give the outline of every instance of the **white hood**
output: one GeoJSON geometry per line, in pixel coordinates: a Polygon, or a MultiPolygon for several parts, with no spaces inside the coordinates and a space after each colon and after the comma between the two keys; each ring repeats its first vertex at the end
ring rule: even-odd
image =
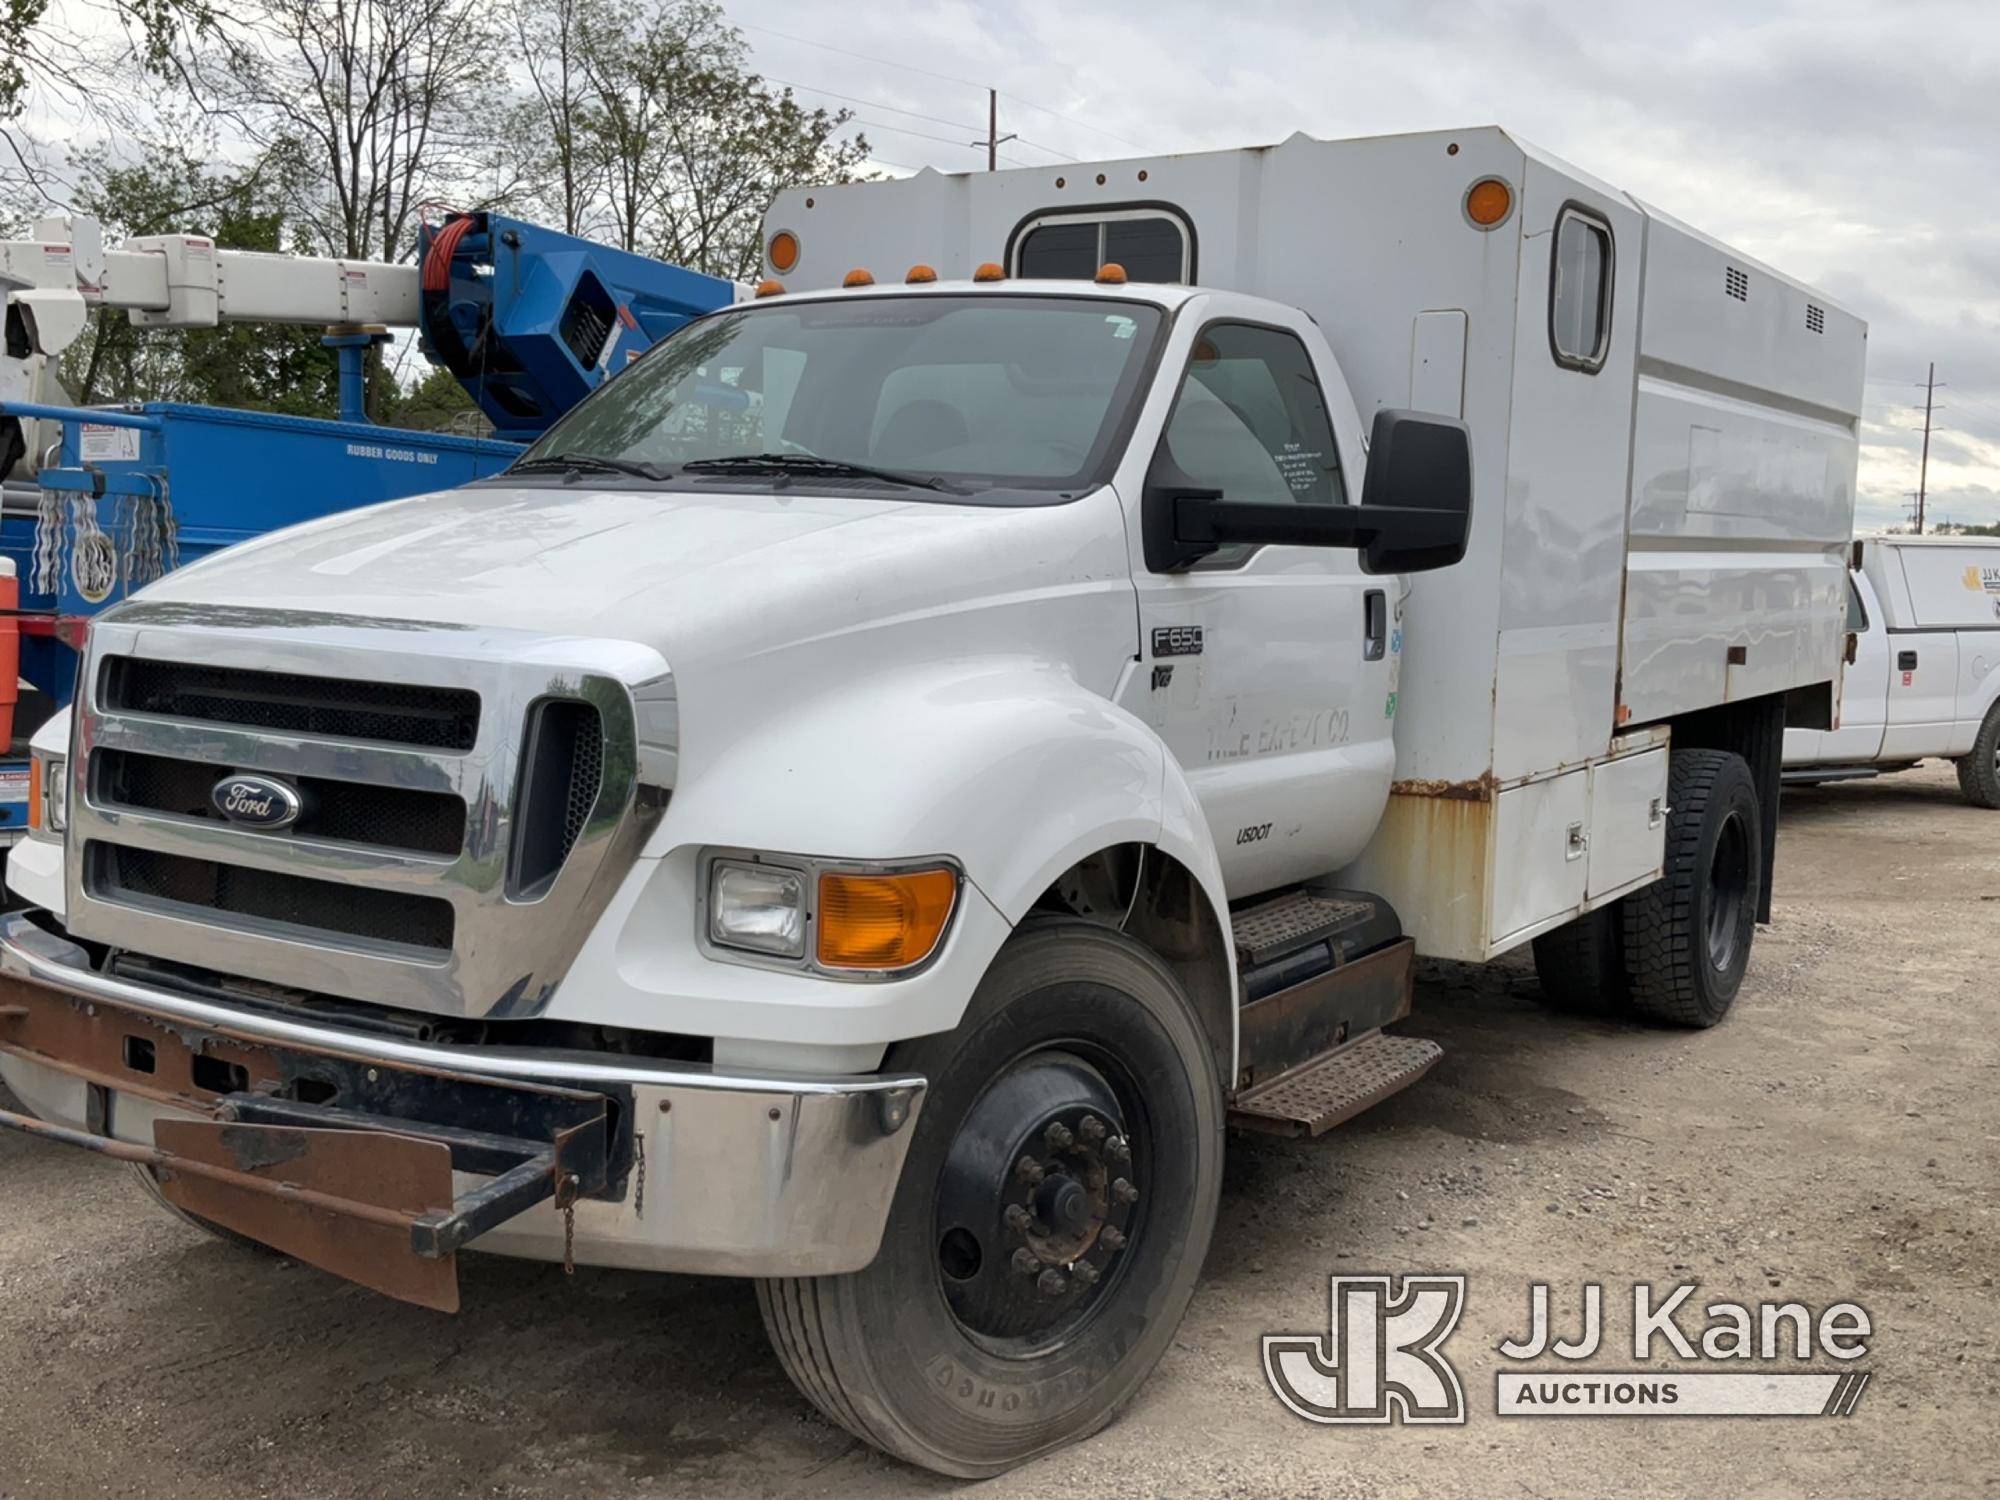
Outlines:
{"type": "Polygon", "coordinates": [[[976,639],[1064,658],[1088,680],[1100,677],[1097,646],[1082,647],[1073,634],[1079,609],[1129,657],[1136,624],[1120,506],[1108,486],[1075,501],[1044,505],[992,506],[797,492],[697,493],[553,486],[468,487],[349,512],[252,540],[168,576],[138,596],[148,600],[306,611],[596,636],[641,642],[661,651],[685,686],[706,668],[755,674],[758,659],[794,645],[871,633],[871,660],[963,650],[976,639]],[[1063,639],[1048,635],[1058,618],[1073,622],[1063,639]],[[910,638],[891,645],[876,632],[910,638]]]}

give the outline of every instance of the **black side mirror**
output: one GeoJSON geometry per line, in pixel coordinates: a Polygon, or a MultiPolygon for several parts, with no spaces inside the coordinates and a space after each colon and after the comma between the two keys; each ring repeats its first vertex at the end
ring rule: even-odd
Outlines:
{"type": "Polygon", "coordinates": [[[1465,557],[1473,495],[1469,430],[1462,421],[1417,411],[1382,409],[1375,414],[1361,509],[1398,513],[1368,545],[1362,564],[1368,573],[1429,571],[1453,565],[1465,557]]]}
{"type": "Polygon", "coordinates": [[[1363,571],[1371,574],[1421,572],[1449,566],[1464,558],[1473,496],[1469,432],[1463,422],[1427,413],[1384,408],[1375,415],[1362,502],[1358,505],[1312,505],[1230,502],[1217,490],[1194,485],[1161,454],[1141,499],[1143,538],[1148,567],[1157,572],[1181,571],[1225,545],[1241,543],[1342,547],[1361,550],[1363,571]]]}

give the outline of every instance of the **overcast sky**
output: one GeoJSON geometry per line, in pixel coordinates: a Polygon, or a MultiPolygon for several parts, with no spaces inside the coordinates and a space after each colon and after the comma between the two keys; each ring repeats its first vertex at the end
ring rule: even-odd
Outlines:
{"type": "Polygon", "coordinates": [[[2000,522],[2000,4],[1992,0],[1602,0],[1532,3],[1154,0],[1143,7],[1086,0],[945,1],[918,7],[776,7],[725,0],[766,76],[798,86],[802,102],[838,107],[848,95],[885,172],[983,167],[983,152],[958,143],[984,131],[987,83],[1002,90],[1000,129],[1025,138],[1002,149],[1017,165],[1267,143],[1301,130],[1324,138],[1495,123],[1832,295],[1871,325],[1858,528],[1900,522],[1916,487],[1925,365],[1935,360],[1940,390],[1928,472],[1930,518],[2000,522]]]}

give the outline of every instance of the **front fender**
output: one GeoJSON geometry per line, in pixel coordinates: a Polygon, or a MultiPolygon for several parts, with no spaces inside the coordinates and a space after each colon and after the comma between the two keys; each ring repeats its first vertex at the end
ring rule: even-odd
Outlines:
{"type": "Polygon", "coordinates": [[[1062,872],[1084,856],[1120,842],[1155,845],[1193,870],[1226,932],[1226,905],[1212,841],[1185,780],[1149,727],[1047,661],[995,658],[917,666],[849,684],[774,717],[709,765],[689,764],[634,874],[595,934],[556,1000],[557,1013],[728,1038],[819,1047],[878,1044],[951,1029],[1008,933],[1062,872]],[[700,953],[693,929],[698,851],[711,845],[869,862],[949,855],[960,863],[972,888],[936,963],[908,979],[863,984],[720,961],[700,953]]]}
{"type": "Polygon", "coordinates": [[[1162,826],[1166,752],[1149,728],[1051,663],[1003,658],[922,665],[854,683],[778,716],[678,787],[647,854],[687,845],[727,845],[838,858],[881,860],[950,854],[1011,924],[1018,921],[1050,882],[1077,858],[1116,842],[1156,842],[1162,826]]]}

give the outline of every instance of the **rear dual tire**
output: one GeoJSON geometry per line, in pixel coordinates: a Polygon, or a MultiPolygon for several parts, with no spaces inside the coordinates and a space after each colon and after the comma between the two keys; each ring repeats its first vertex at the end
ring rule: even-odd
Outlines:
{"type": "Polygon", "coordinates": [[[1672,753],[1662,876],[1658,881],[1535,940],[1535,959],[1545,998],[1557,1008],[1601,1014],[1629,1013],[1661,1023],[1698,1028],[1714,1026],[1727,1014],[1740,989],[1754,940],[1756,911],[1763,880],[1763,844],[1760,807],[1749,766],[1734,753],[1690,749],[1672,753]]]}
{"type": "Polygon", "coordinates": [[[1198,1280],[1219,1205],[1225,1115],[1221,1079],[1199,1015],[1176,979],[1149,950],[1106,928],[1065,919],[1026,928],[1001,951],[956,1030],[896,1047],[889,1065],[923,1074],[930,1083],[876,1261],[851,1275],[762,1281],[757,1292],[768,1335],[793,1382],[826,1417],[864,1441],[918,1466],[961,1478],[987,1477],[1102,1428],[1135,1393],[1170,1345],[1198,1280]]]}

